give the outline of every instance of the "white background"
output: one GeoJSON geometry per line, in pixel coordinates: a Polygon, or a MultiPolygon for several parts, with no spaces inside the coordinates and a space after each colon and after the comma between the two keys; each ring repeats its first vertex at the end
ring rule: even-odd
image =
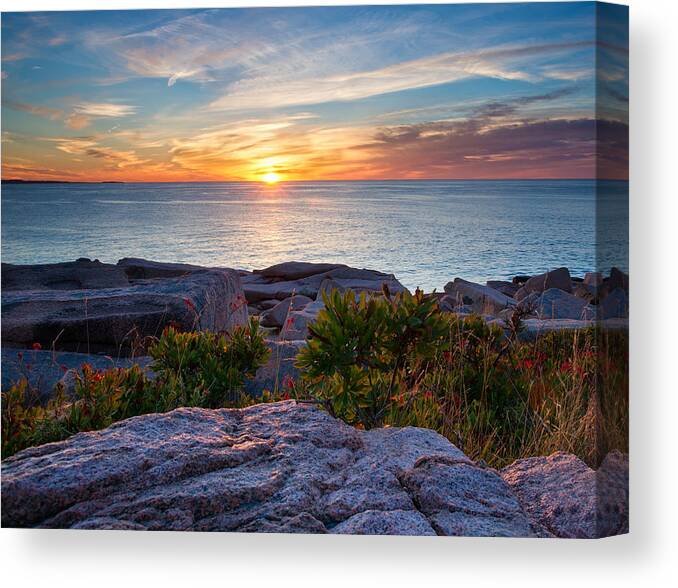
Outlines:
{"type": "MultiPolygon", "coordinates": [[[[432,538],[359,537],[61,531],[0,530],[0,580],[7,586],[92,586],[218,586],[251,585],[291,586],[434,585],[474,587],[495,584],[503,586],[665,586],[678,580],[678,546],[675,424],[678,417],[676,375],[678,366],[676,314],[678,310],[676,178],[678,171],[677,137],[678,3],[674,0],[631,0],[631,11],[631,262],[632,331],[631,354],[632,415],[631,432],[631,535],[601,541],[432,538]]],[[[247,2],[172,0],[62,1],[0,0],[2,10],[52,10],[73,9],[337,4],[342,2],[267,1],[247,2]]]]}

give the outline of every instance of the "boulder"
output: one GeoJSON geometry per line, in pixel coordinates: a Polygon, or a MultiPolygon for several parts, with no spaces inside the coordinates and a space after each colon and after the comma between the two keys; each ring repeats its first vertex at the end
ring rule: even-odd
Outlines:
{"type": "MultiPolygon", "coordinates": [[[[248,303],[256,303],[262,300],[269,299],[283,300],[294,295],[302,295],[316,300],[322,284],[326,280],[331,279],[337,288],[359,291],[380,292],[385,283],[393,294],[406,290],[393,275],[367,269],[357,269],[344,266],[340,266],[329,270],[316,273],[292,280],[288,280],[267,276],[261,273],[256,273],[243,277],[242,281],[244,290],[248,303]]],[[[326,264],[308,264],[314,266],[323,266],[326,264]]]]}
{"type": "Polygon", "coordinates": [[[572,294],[577,297],[580,298],[588,303],[597,303],[597,287],[595,286],[589,285],[584,282],[580,283],[574,282],[572,284],[572,294]]]}
{"type": "Polygon", "coordinates": [[[280,335],[280,340],[305,340],[308,336],[308,325],[316,320],[320,311],[325,308],[324,303],[320,298],[299,310],[290,312],[286,321],[281,330],[280,335]]]}
{"type": "Polygon", "coordinates": [[[117,263],[117,267],[123,270],[130,279],[150,279],[180,277],[198,271],[203,271],[207,269],[228,269],[226,268],[210,268],[189,264],[152,261],[140,258],[122,258],[117,263]]]}
{"type": "Polygon", "coordinates": [[[548,536],[541,527],[529,519],[509,485],[493,470],[481,467],[465,459],[460,460],[444,456],[425,456],[417,460],[413,467],[400,476],[400,481],[412,496],[419,510],[427,517],[437,534],[456,536],[490,536],[523,537],[548,536]]]}
{"type": "Polygon", "coordinates": [[[295,295],[280,302],[270,309],[265,312],[261,315],[261,325],[267,327],[275,327],[279,328],[283,326],[288,317],[288,314],[292,311],[302,310],[306,306],[314,301],[310,298],[302,295],[295,295]]]}
{"type": "Polygon", "coordinates": [[[163,414],[152,414],[121,421],[102,431],[78,434],[64,441],[24,450],[2,462],[2,525],[8,527],[277,532],[428,534],[467,531],[485,535],[535,535],[525,515],[516,509],[517,500],[497,475],[477,467],[459,450],[434,431],[414,428],[389,428],[366,431],[356,430],[313,406],[289,401],[228,410],[184,408],[163,414]]]}
{"type": "Polygon", "coordinates": [[[253,274],[258,274],[266,278],[272,278],[284,281],[296,280],[314,275],[325,273],[332,270],[342,268],[348,268],[345,264],[315,263],[291,261],[277,264],[261,270],[254,270],[253,274]]]}
{"type": "Polygon", "coordinates": [[[512,282],[506,281],[494,280],[490,280],[486,282],[487,286],[496,290],[497,290],[507,296],[513,297],[520,288],[520,286],[512,282]]]}
{"type": "Polygon", "coordinates": [[[564,319],[587,320],[593,319],[595,315],[595,310],[584,300],[562,290],[554,288],[549,288],[536,300],[534,313],[541,319],[564,319]]]}
{"type": "Polygon", "coordinates": [[[294,364],[299,351],[306,345],[305,340],[289,340],[281,341],[268,339],[267,344],[271,351],[267,363],[258,369],[253,379],[245,380],[244,391],[253,398],[260,398],[265,389],[271,393],[282,391],[288,378],[296,382],[301,374],[294,364]]]}
{"type": "Polygon", "coordinates": [[[83,290],[18,290],[2,292],[2,344],[18,347],[29,346],[38,341],[44,349],[54,347],[59,350],[94,352],[102,351],[116,356],[131,351],[135,341],[147,336],[158,336],[166,325],[174,323],[184,330],[200,330],[227,331],[247,320],[247,309],[238,274],[232,270],[200,270],[175,278],[141,280],[120,288],[106,288],[83,290]]]}
{"type": "Polygon", "coordinates": [[[627,293],[624,289],[617,287],[607,295],[598,306],[598,319],[624,318],[628,318],[629,314],[629,301],[627,293]]]}
{"type": "Polygon", "coordinates": [[[572,288],[569,270],[565,266],[557,269],[529,278],[515,294],[515,299],[520,300],[532,292],[543,292],[555,288],[570,293],[572,288]]]}
{"type": "Polygon", "coordinates": [[[129,285],[128,277],[123,269],[114,265],[101,263],[97,260],[93,261],[85,258],[81,258],[73,262],[69,262],[50,264],[24,265],[2,264],[2,292],[29,290],[85,290],[107,288],[121,288],[129,285]]]}
{"type": "Polygon", "coordinates": [[[595,538],[628,532],[628,457],[618,453],[608,455],[597,472],[590,468],[576,456],[559,452],[547,457],[537,457],[518,460],[501,471],[501,476],[513,489],[524,509],[534,521],[541,524],[556,536],[570,538],[595,538]]]}
{"type": "Polygon", "coordinates": [[[607,289],[610,293],[617,288],[621,288],[628,293],[629,289],[629,277],[626,273],[615,267],[614,266],[611,270],[609,278],[606,282],[607,289]]]}
{"type": "Polygon", "coordinates": [[[584,277],[583,282],[585,285],[594,287],[595,288],[599,287],[603,282],[603,278],[602,273],[598,272],[587,272],[584,277]]]}
{"type": "Polygon", "coordinates": [[[63,383],[67,392],[72,389],[75,373],[81,373],[81,366],[85,363],[90,364],[93,368],[103,370],[114,368],[126,368],[136,364],[146,369],[151,363],[150,357],[122,358],[101,355],[64,352],[54,352],[47,350],[26,350],[3,348],[1,352],[2,372],[2,391],[6,390],[13,384],[24,378],[28,380],[29,385],[37,395],[36,401],[44,404],[52,395],[55,385],[59,382],[63,383]]]}
{"type": "Polygon", "coordinates": [[[456,278],[453,282],[446,284],[444,289],[447,294],[453,297],[456,301],[457,305],[466,304],[470,305],[474,312],[481,314],[490,314],[495,315],[507,308],[515,305],[515,301],[511,298],[492,288],[464,280],[460,278],[456,278]]]}

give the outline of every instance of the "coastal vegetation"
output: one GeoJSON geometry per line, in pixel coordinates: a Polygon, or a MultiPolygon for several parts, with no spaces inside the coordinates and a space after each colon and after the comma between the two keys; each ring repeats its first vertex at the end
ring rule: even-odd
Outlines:
{"type": "Polygon", "coordinates": [[[385,426],[413,426],[430,428],[441,433],[470,457],[498,468],[524,456],[546,455],[559,450],[573,453],[595,468],[609,450],[628,451],[628,334],[624,331],[592,328],[556,331],[526,340],[519,336],[523,328],[521,310],[514,311],[502,325],[488,325],[479,315],[461,316],[440,310],[436,296],[404,292],[393,294],[386,288],[382,296],[357,296],[351,291],[322,293],[325,307],[309,326],[309,340],[297,356],[298,378],[284,377],[281,385],[258,396],[245,393],[243,385],[266,361],[269,351],[256,318],[227,335],[204,332],[184,332],[169,326],[150,346],[152,376],[139,367],[97,370],[86,365],[73,373],[73,386],[69,391],[60,382],[47,404],[41,404],[25,378],[16,383],[2,394],[2,458],[22,449],[65,438],[78,432],[102,429],[119,420],[148,413],[165,412],[181,406],[213,408],[238,407],[287,398],[318,404],[336,417],[365,430],[385,426]]]}

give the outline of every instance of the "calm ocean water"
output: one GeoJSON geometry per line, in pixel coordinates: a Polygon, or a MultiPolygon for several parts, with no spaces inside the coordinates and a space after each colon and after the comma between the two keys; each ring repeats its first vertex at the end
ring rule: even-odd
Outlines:
{"type": "Polygon", "coordinates": [[[262,268],[286,260],[345,263],[394,273],[406,286],[440,290],[453,277],[482,281],[538,272],[564,264],[577,276],[598,267],[607,270],[612,264],[628,269],[628,182],[598,182],[598,199],[595,181],[552,181],[441,181],[295,182],[270,186],[252,183],[36,184],[2,185],[2,261],[12,263],[46,263],[88,257],[111,263],[124,256],[248,269],[262,268]]]}

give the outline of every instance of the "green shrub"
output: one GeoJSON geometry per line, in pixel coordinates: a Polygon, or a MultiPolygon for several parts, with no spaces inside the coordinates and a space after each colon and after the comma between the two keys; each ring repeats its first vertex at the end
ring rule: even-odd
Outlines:
{"type": "Polygon", "coordinates": [[[175,389],[184,391],[185,395],[174,402],[181,406],[191,406],[195,405],[211,408],[221,407],[230,402],[235,402],[239,400],[245,378],[255,376],[256,370],[266,362],[269,352],[256,319],[251,318],[248,325],[243,328],[236,328],[230,336],[220,335],[209,332],[197,332],[181,333],[172,327],[166,328],[158,342],[151,346],[149,352],[154,361],[152,366],[159,378],[171,380],[175,389]]]}
{"type": "Polygon", "coordinates": [[[358,298],[350,289],[342,295],[335,289],[329,295],[323,292],[325,307],[319,314],[315,323],[309,326],[310,340],[297,357],[297,366],[302,370],[305,383],[312,392],[321,399],[331,413],[352,424],[360,424],[366,428],[381,426],[392,401],[402,387],[416,380],[429,361],[435,357],[436,346],[443,338],[446,331],[445,323],[437,309],[436,300],[425,297],[420,290],[413,295],[407,292],[385,297],[367,297],[363,292],[358,298]]]}
{"type": "Polygon", "coordinates": [[[62,385],[58,384],[46,406],[38,405],[38,396],[24,378],[2,393],[2,457],[6,457],[24,448],[64,439],[78,432],[104,429],[116,421],[139,415],[167,411],[184,406],[193,406],[210,408],[248,405],[253,401],[241,392],[245,377],[251,377],[266,360],[269,352],[255,320],[251,320],[246,327],[237,327],[229,337],[206,332],[194,333],[179,333],[173,328],[166,329],[151,349],[156,377],[151,380],[139,366],[105,370],[94,370],[88,363],[81,366],[81,373],[75,372],[75,380],[72,394],[67,399],[62,385]]]}

